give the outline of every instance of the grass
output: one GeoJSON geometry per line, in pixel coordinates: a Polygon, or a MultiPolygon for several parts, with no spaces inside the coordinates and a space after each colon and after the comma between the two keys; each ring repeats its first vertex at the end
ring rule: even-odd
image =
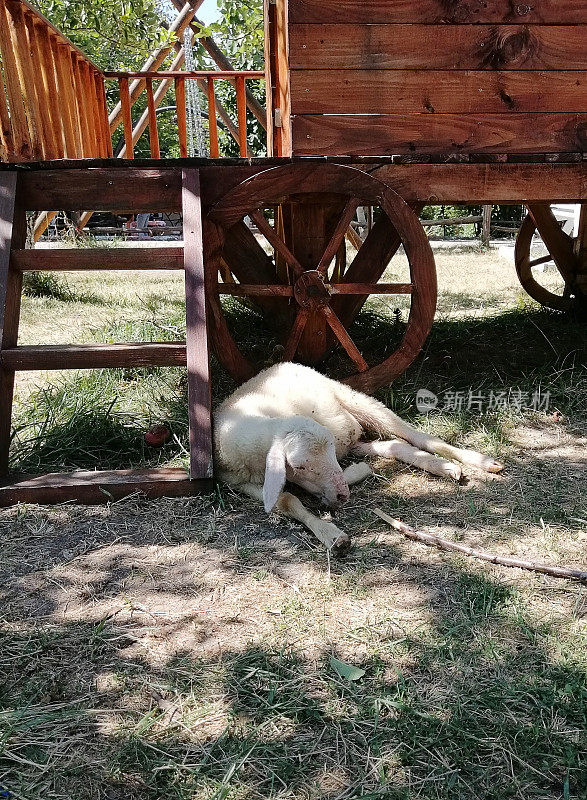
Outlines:
{"type": "MultiPolygon", "coordinates": [[[[513,266],[495,255],[470,250],[437,254],[442,291],[435,328],[419,360],[380,397],[405,417],[451,441],[473,446],[506,459],[507,471],[497,480],[471,474],[467,485],[455,485],[396,464],[375,461],[376,476],[355,489],[336,521],[357,543],[345,560],[330,560],[305,531],[221,486],[210,496],[149,502],[136,497],[99,507],[23,505],[0,512],[0,796],[29,800],[220,800],[385,798],[389,800],[583,800],[587,795],[587,595],[583,586],[471,561],[402,540],[371,513],[377,504],[412,524],[479,547],[554,563],[585,566],[587,515],[584,492],[587,401],[584,323],[539,309],[514,288],[513,266]],[[550,410],[507,407],[484,415],[465,409],[417,413],[414,394],[423,387],[443,398],[447,392],[534,391],[550,391],[550,410]],[[347,680],[330,659],[365,671],[357,680],[347,680]]],[[[181,368],[25,374],[19,383],[12,464],[23,471],[184,463],[187,428],[185,378],[181,368]],[[145,449],[143,433],[152,422],[167,421],[176,437],[162,450],[145,449]]],[[[70,300],[45,295],[24,298],[22,341],[119,341],[183,336],[182,283],[170,274],[132,273],[121,276],[67,276],[70,300]]],[[[351,332],[369,358],[378,358],[404,324],[373,302],[351,332]]],[[[252,330],[256,314],[234,305],[231,323],[244,343],[267,359],[274,335],[252,330]]],[[[232,381],[213,363],[215,400],[230,392],[232,381]]],[[[333,354],[325,366],[335,376],[345,369],[345,361],[333,354]]]]}

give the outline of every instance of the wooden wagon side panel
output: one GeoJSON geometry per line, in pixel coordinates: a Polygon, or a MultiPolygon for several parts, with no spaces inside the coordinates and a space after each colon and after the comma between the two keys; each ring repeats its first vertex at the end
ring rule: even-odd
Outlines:
{"type": "Polygon", "coordinates": [[[531,6],[502,0],[478,2],[474,0],[398,2],[337,0],[335,11],[333,0],[289,0],[288,23],[293,153],[297,155],[382,155],[412,153],[540,153],[585,152],[587,145],[587,0],[565,3],[536,0],[531,6]]]}

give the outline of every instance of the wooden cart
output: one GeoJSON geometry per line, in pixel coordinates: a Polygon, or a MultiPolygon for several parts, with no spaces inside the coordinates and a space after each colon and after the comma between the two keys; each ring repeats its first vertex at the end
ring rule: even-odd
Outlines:
{"type": "MultiPolygon", "coordinates": [[[[525,203],[530,211],[517,243],[516,262],[522,285],[543,304],[565,309],[586,304],[587,286],[587,229],[585,207],[576,241],[563,234],[550,211],[550,203],[586,201],[585,145],[587,141],[587,0],[536,0],[532,5],[505,0],[393,0],[280,0],[266,5],[267,160],[163,159],[145,161],[112,159],[100,79],[89,65],[72,73],[92,75],[92,130],[83,121],[88,94],[76,93],[57,136],[51,116],[52,143],[63,142],[60,162],[46,158],[52,144],[41,136],[31,151],[45,160],[25,163],[15,157],[0,174],[1,312],[0,469],[6,470],[14,372],[23,369],[188,363],[193,481],[169,471],[43,477],[0,488],[0,504],[21,499],[78,499],[93,501],[120,495],[141,488],[153,495],[198,491],[212,476],[207,336],[223,364],[241,381],[262,365],[244,354],[227,321],[221,295],[246,298],[280,334],[282,359],[296,358],[316,365],[337,346],[352,366],[347,382],[367,392],[389,383],[414,360],[431,328],[436,303],[436,275],[431,249],[416,215],[424,204],[525,203]],[[182,211],[184,215],[184,251],[160,248],[144,267],[186,270],[187,343],[25,348],[16,345],[22,271],[27,269],[131,269],[139,254],[128,251],[25,251],[25,211],[105,209],[182,211]],[[348,331],[368,297],[374,294],[409,297],[409,315],[398,347],[368,364],[348,331]],[[566,283],[561,297],[547,295],[531,273],[530,241],[536,227],[566,283]],[[384,270],[401,243],[409,260],[409,277],[386,282],[384,270]],[[350,225],[359,205],[376,209],[375,221],[363,242],[350,225]],[[359,251],[349,264],[344,237],[350,237],[359,251]]],[[[211,110],[214,106],[214,77],[200,73],[140,73],[150,99],[146,113],[153,158],[158,156],[153,78],[174,82],[181,98],[185,77],[207,81],[211,110]]],[[[129,157],[135,137],[130,112],[133,74],[115,74],[121,90],[120,116],[129,157]]],[[[239,117],[234,133],[246,155],[245,81],[252,74],[235,72],[239,117]]],[[[34,145],[28,114],[17,132],[18,103],[12,103],[13,145],[18,134],[34,145]]],[[[178,104],[180,152],[185,153],[185,124],[178,104]]],[[[45,131],[37,87],[38,130],[45,131]]],[[[0,0],[0,7],[10,8],[16,0],[0,0]]]]}

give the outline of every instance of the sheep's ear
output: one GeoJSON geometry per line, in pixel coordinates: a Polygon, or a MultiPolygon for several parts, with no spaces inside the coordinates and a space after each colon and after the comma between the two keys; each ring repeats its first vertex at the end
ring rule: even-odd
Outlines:
{"type": "Polygon", "coordinates": [[[286,464],[285,453],[282,442],[278,441],[274,441],[269,450],[266,459],[265,475],[263,489],[263,498],[265,511],[269,513],[276,504],[286,479],[286,464]]]}

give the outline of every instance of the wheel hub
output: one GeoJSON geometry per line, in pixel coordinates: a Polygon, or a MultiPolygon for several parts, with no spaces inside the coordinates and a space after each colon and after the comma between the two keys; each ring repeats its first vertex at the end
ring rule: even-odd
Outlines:
{"type": "Polygon", "coordinates": [[[294,286],[294,296],[298,304],[303,308],[309,310],[318,310],[329,304],[331,293],[327,285],[324,280],[322,273],[317,270],[311,270],[305,272],[299,277],[294,286]]]}

